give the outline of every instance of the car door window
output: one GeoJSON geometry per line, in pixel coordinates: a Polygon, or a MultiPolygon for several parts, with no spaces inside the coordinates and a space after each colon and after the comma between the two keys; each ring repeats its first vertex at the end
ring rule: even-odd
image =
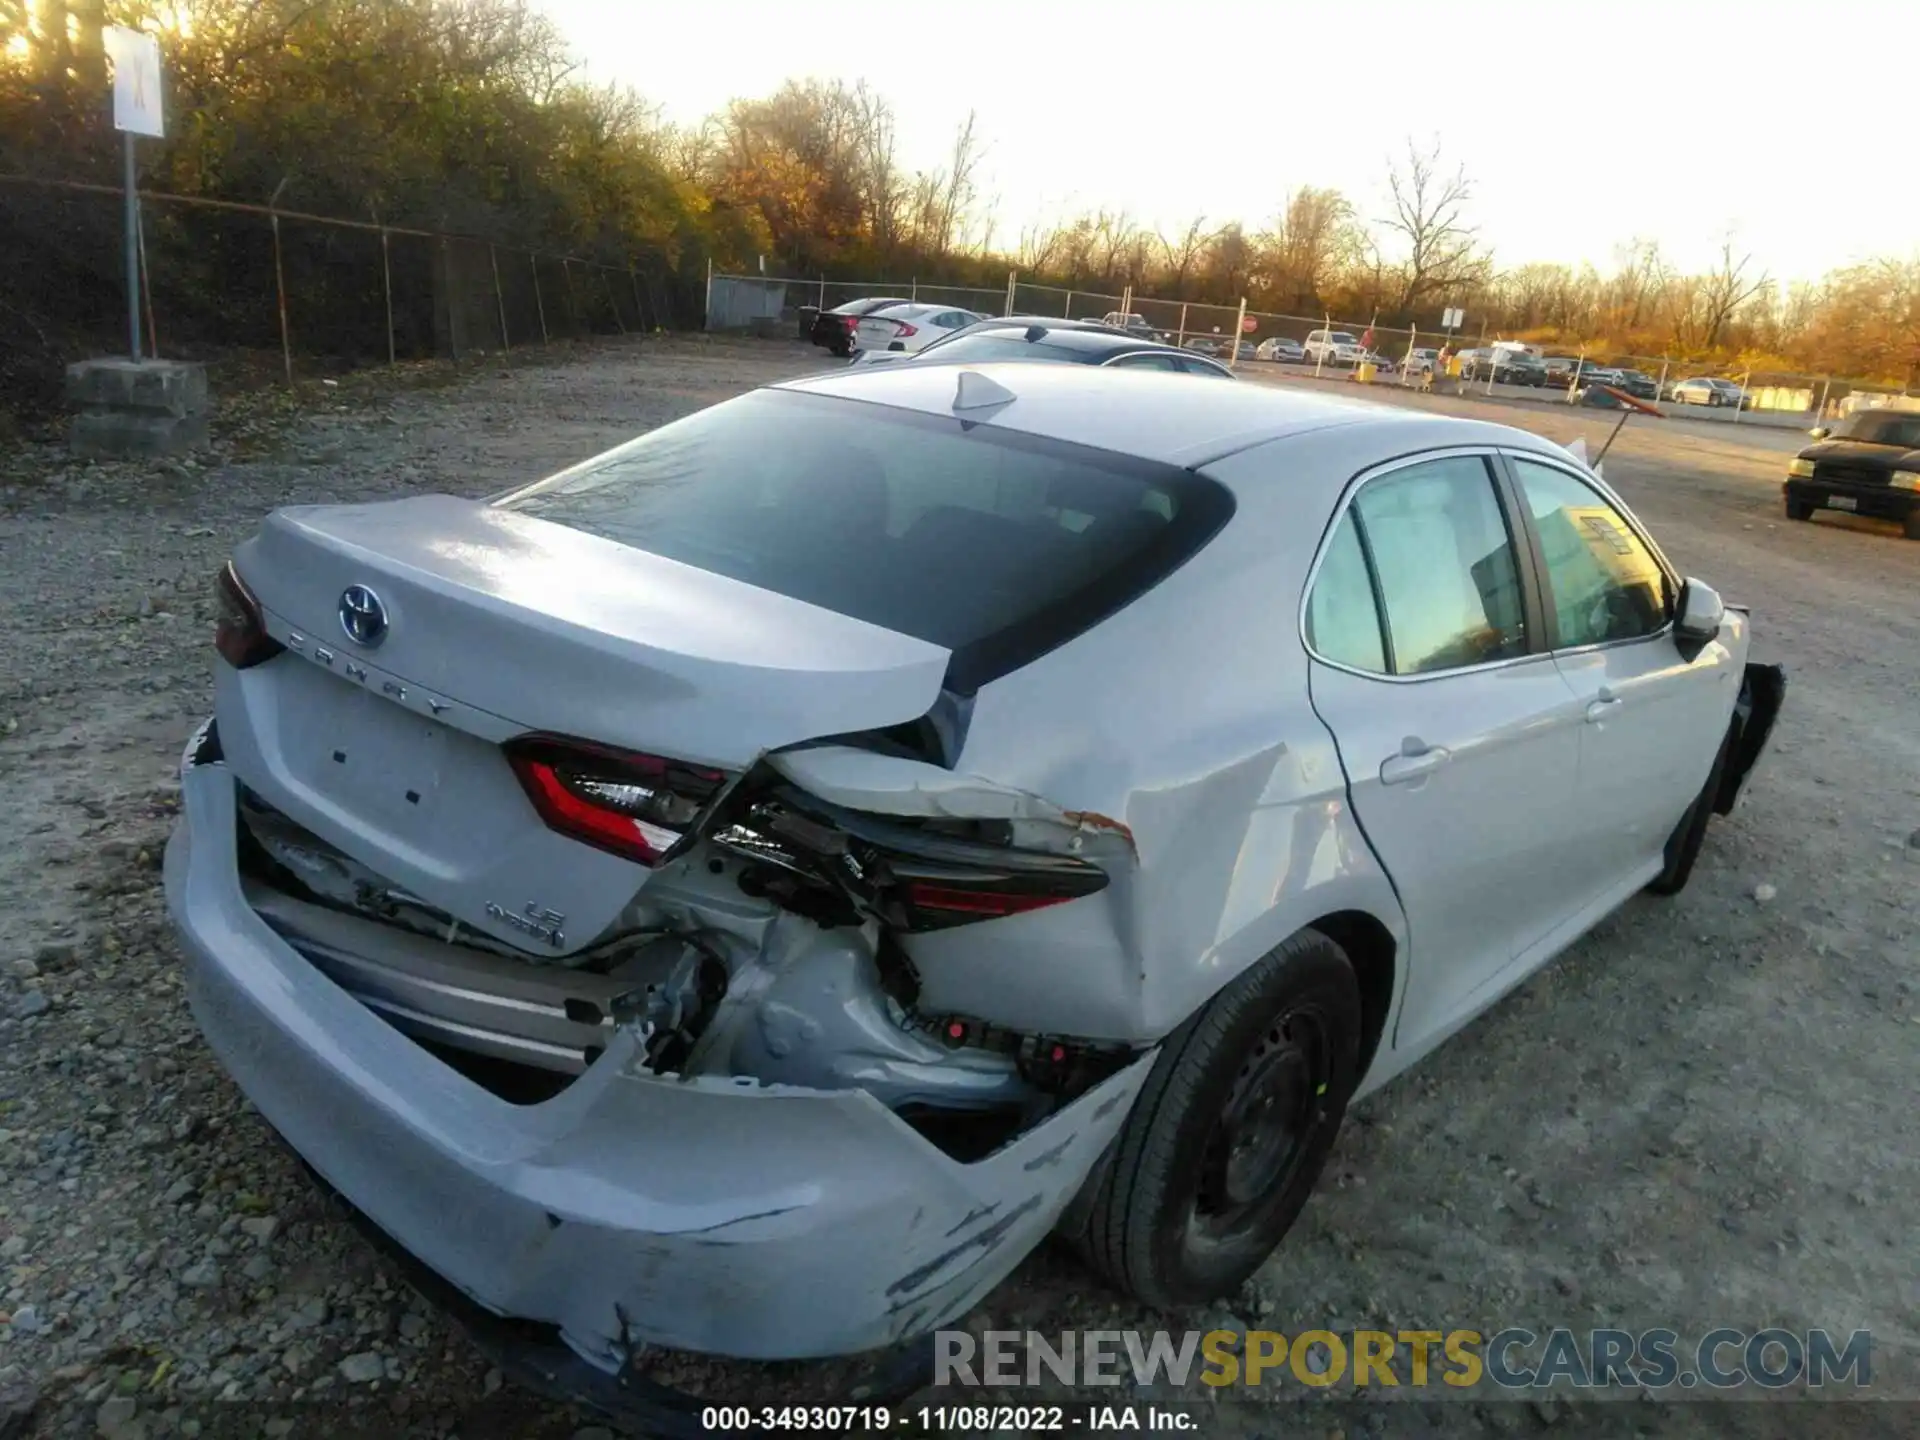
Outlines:
{"type": "Polygon", "coordinates": [[[1667,575],[1640,536],[1599,492],[1566,470],[1534,461],[1515,458],[1512,463],[1539,540],[1557,622],[1557,646],[1567,648],[1641,638],[1661,631],[1670,620],[1667,575]]]}
{"type": "Polygon", "coordinates": [[[1120,356],[1109,363],[1112,368],[1126,368],[1165,371],[1172,371],[1179,368],[1171,357],[1157,353],[1140,353],[1120,356]]]}
{"type": "Polygon", "coordinates": [[[1463,455],[1424,462],[1366,483],[1353,502],[1385,611],[1389,669],[1396,675],[1418,675],[1512,658],[1527,653],[1528,648],[1515,548],[1483,458],[1463,455]]]}
{"type": "Polygon", "coordinates": [[[1327,546],[1309,596],[1306,617],[1306,641],[1318,655],[1332,662],[1375,673],[1384,673],[1388,669],[1375,594],[1355,521],[1351,514],[1343,515],[1327,546]]]}

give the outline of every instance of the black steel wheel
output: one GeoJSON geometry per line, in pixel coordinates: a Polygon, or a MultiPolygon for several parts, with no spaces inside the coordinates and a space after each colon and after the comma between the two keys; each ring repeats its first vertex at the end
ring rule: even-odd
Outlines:
{"type": "Polygon", "coordinates": [[[1095,1270],[1121,1290],[1153,1306],[1191,1304],[1230,1295],[1269,1257],[1299,1215],[1329,1155],[1356,1083],[1363,1022],[1358,983],[1347,955],[1332,939],[1310,928],[1296,934],[1232,983],[1169,1037],[1112,1150],[1063,1226],[1095,1270]]]}

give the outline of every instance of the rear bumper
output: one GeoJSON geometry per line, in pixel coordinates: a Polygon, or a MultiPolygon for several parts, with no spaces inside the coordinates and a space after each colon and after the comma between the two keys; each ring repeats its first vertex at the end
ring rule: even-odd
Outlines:
{"type": "Polygon", "coordinates": [[[166,851],[166,898],[187,957],[189,1001],[209,1046],[262,1114],[322,1178],[378,1229],[483,1313],[545,1325],[590,1366],[614,1375],[643,1344],[753,1360],[821,1358],[891,1347],[962,1317],[1045,1235],[1118,1130],[1152,1062],[1149,1054],[984,1160],[962,1165],[940,1152],[863,1090],[808,1090],[726,1077],[664,1079],[639,1068],[631,1035],[616,1031],[603,1055],[561,1094],[537,1106],[513,1106],[466,1079],[387,1024],[290,947],[248,906],[237,875],[235,785],[225,763],[196,735],[183,768],[183,817],[166,851]]]}
{"type": "Polygon", "coordinates": [[[1790,479],[1783,484],[1786,498],[1793,502],[1892,520],[1903,520],[1920,508],[1920,492],[1898,489],[1885,485],[1863,485],[1816,478],[1790,479]],[[1835,498],[1854,501],[1852,505],[1833,505],[1835,498]]]}

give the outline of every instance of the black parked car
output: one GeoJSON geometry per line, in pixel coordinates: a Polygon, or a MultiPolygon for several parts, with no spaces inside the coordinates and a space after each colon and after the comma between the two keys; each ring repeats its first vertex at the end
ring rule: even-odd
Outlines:
{"type": "Polygon", "coordinates": [[[874,355],[877,362],[902,364],[975,363],[1017,360],[1068,363],[1181,372],[1223,378],[1235,378],[1225,365],[1192,352],[1133,335],[1101,323],[1042,317],[1009,317],[983,320],[927,345],[917,353],[895,357],[874,355]]]}
{"type": "Polygon", "coordinates": [[[1881,410],[1859,411],[1830,431],[1822,426],[1810,432],[1818,443],[1803,449],[1789,465],[1783,493],[1785,515],[1791,520],[1808,520],[1821,508],[1902,521],[1907,539],[1920,540],[1920,412],[1881,410]]]}
{"type": "Polygon", "coordinates": [[[853,346],[853,328],[861,318],[887,306],[910,303],[905,297],[867,297],[821,312],[812,325],[809,337],[814,345],[827,347],[834,355],[844,358],[851,354],[853,346]]]}
{"type": "Polygon", "coordinates": [[[1547,384],[1547,369],[1542,361],[1528,352],[1498,348],[1468,350],[1462,353],[1462,375],[1468,381],[1483,381],[1491,377],[1496,383],[1538,387],[1547,384]]]}
{"type": "Polygon", "coordinates": [[[1646,400],[1658,400],[1660,393],[1659,381],[1644,372],[1632,369],[1622,369],[1617,372],[1620,377],[1617,388],[1636,398],[1646,400]]]}

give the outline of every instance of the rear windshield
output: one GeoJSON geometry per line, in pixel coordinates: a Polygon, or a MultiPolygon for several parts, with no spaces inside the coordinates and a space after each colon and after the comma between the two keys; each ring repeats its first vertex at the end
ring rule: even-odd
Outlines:
{"type": "Polygon", "coordinates": [[[1105,349],[1098,352],[1084,345],[1052,343],[1046,340],[1027,341],[1022,332],[1001,332],[961,335],[928,346],[923,353],[930,357],[936,353],[942,360],[976,362],[1035,359],[1085,363],[1099,359],[1114,348],[1114,337],[1107,337],[1105,349]]]}
{"type": "Polygon", "coordinates": [[[952,649],[946,686],[962,696],[1065,642],[1139,597],[1204,545],[1232,514],[1231,494],[1215,482],[1176,468],[955,420],[831,397],[764,389],[704,410],[501,500],[501,504],[952,649]]]}

